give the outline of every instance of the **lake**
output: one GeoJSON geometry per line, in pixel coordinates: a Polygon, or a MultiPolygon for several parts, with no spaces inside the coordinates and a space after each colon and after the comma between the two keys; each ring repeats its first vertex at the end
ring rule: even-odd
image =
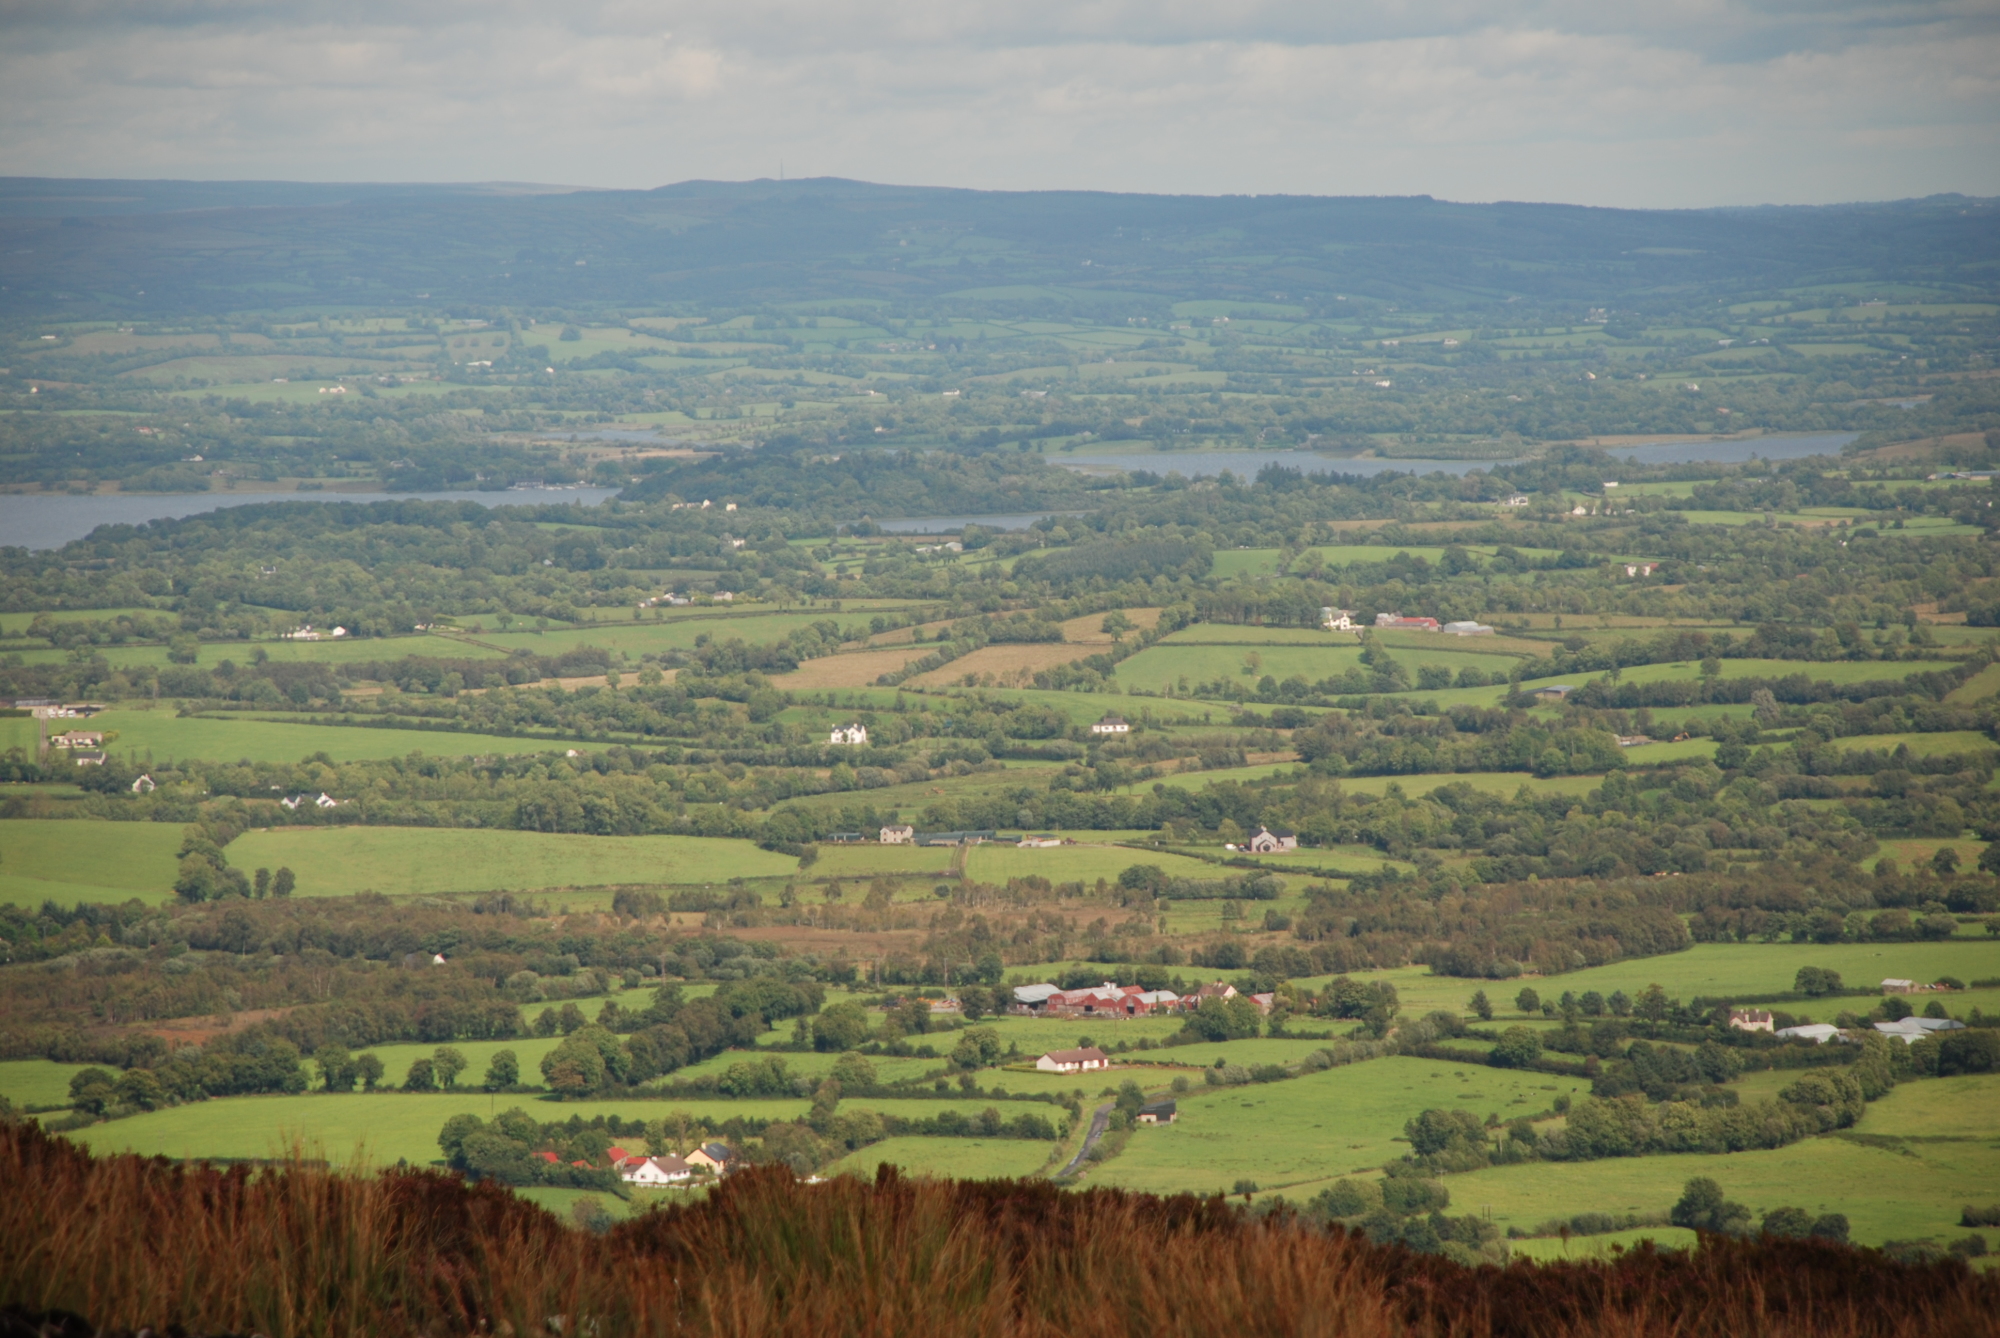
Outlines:
{"type": "Polygon", "coordinates": [[[616,494],[613,488],[582,487],[570,489],[529,489],[498,491],[378,492],[227,493],[135,495],[0,494],[0,545],[50,550],[86,536],[95,528],[109,524],[141,524],[156,520],[184,517],[230,507],[287,501],[326,503],[359,503],[414,500],[473,501],[488,506],[535,506],[575,502],[593,506],[616,494]]]}
{"type": "Polygon", "coordinates": [[[1783,460],[1838,454],[1844,446],[1858,437],[1859,433],[1842,432],[1789,436],[1773,436],[1742,440],[1710,442],[1656,443],[1638,447],[1608,448],[1607,453],[1617,458],[1645,464],[1708,463],[1741,464],[1755,459],[1783,460]]]}
{"type": "Polygon", "coordinates": [[[874,522],[885,532],[912,534],[956,534],[966,526],[975,524],[989,529],[1008,530],[1025,529],[1044,517],[1085,514],[1075,511],[990,515],[970,515],[891,519],[874,522]]]}

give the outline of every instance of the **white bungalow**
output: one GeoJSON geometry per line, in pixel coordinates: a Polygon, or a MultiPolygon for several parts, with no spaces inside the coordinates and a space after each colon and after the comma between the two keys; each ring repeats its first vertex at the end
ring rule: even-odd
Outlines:
{"type": "Polygon", "coordinates": [[[1109,1067],[1108,1055],[1096,1046],[1076,1049],[1047,1052],[1036,1060],[1037,1071],[1063,1073],[1077,1073],[1103,1070],[1109,1067]]]}
{"type": "Polygon", "coordinates": [[[666,1156],[632,1157],[618,1167],[620,1178],[630,1184],[655,1187],[685,1182],[691,1179],[694,1173],[689,1164],[677,1155],[670,1154],[666,1156]]]}
{"type": "Polygon", "coordinates": [[[1108,714],[1090,726],[1093,735],[1114,735],[1130,733],[1130,725],[1122,716],[1108,714]]]}

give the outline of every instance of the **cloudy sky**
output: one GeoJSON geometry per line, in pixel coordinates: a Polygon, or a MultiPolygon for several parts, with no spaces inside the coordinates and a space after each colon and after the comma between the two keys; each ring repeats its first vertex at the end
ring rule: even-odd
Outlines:
{"type": "Polygon", "coordinates": [[[328,180],[502,180],[641,188],[689,178],[832,175],[913,184],[1210,193],[1430,194],[1461,200],[1523,199],[1648,206],[1885,199],[1948,191],[2000,195],[2000,0],[1381,0],[520,0],[0,0],[0,174],[328,180]]]}

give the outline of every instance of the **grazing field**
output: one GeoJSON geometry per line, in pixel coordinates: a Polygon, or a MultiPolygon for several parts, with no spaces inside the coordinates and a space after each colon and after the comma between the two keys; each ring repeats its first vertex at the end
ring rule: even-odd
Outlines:
{"type": "Polygon", "coordinates": [[[942,874],[950,868],[955,850],[942,847],[919,847],[912,845],[884,845],[875,839],[875,833],[866,833],[867,841],[855,844],[821,844],[817,861],[805,872],[815,879],[931,874],[942,874]]]}
{"type": "Polygon", "coordinates": [[[328,726],[235,717],[182,718],[168,710],[114,709],[97,715],[91,727],[119,733],[110,748],[113,755],[143,766],[156,760],[201,758],[213,760],[293,763],[323,752],[335,762],[401,757],[414,753],[453,757],[487,754],[519,754],[567,750],[600,751],[608,745],[555,739],[531,739],[439,731],[328,726]]]}
{"type": "Polygon", "coordinates": [[[1906,748],[1910,755],[1917,757],[1988,753],[2000,748],[1991,737],[1978,731],[1965,730],[1928,733],[1911,733],[1846,736],[1836,740],[1833,746],[1843,751],[1855,752],[1870,750],[1893,754],[1898,748],[1906,748]]]}
{"type": "Polygon", "coordinates": [[[25,715],[0,717],[0,755],[17,748],[30,759],[35,756],[41,740],[41,729],[36,719],[25,715]]]}
{"type": "Polygon", "coordinates": [[[299,896],[340,896],[370,890],[392,895],[598,887],[628,884],[700,884],[724,882],[733,877],[783,876],[796,870],[796,860],[737,840],[681,836],[604,837],[526,832],[423,828],[344,827],[265,829],[246,833],[229,847],[231,863],[241,868],[289,866],[296,872],[299,896]]]}
{"type": "Polygon", "coordinates": [[[1678,1197],[1688,1178],[1714,1177],[1729,1197],[1760,1212],[1782,1205],[1848,1215],[1856,1242],[1931,1238],[1938,1246],[1965,1233],[1957,1224],[1961,1206],[2000,1199],[2000,1144],[1993,1136],[1991,1112],[2000,1101],[2000,1074],[1909,1082],[1869,1105],[1852,1138],[1836,1133],[1768,1151],[1619,1158],[1580,1163],[1536,1163],[1482,1170],[1446,1178],[1455,1211],[1490,1211],[1497,1225],[1529,1227],[1547,1218],[1579,1212],[1665,1212],[1678,1197]],[[1939,1132],[1931,1128],[1932,1110],[1943,1107],[1939,1132]]]}
{"type": "MultiPolygon", "coordinates": [[[[1927,982],[1948,974],[1967,981],[2000,975],[2000,938],[1967,938],[1935,942],[1837,944],[1697,944],[1679,953],[1621,962],[1527,982],[1546,994],[1552,989],[1608,993],[1621,988],[1631,995],[1655,982],[1679,997],[1773,994],[1791,990],[1798,968],[1810,965],[1836,970],[1850,987],[1874,988],[1883,978],[1904,978],[1927,982]]],[[[1834,1013],[1849,1006],[1865,1012],[1866,1000],[1827,999],[1802,1005],[1831,1019],[1834,1013]]],[[[1493,998],[1510,998],[1520,987],[1510,981],[1486,986],[1493,998]]],[[[1478,984],[1468,980],[1457,984],[1459,1004],[1478,984]]]]}
{"type": "Polygon", "coordinates": [[[1113,881],[1132,864],[1155,865],[1171,876],[1211,880],[1229,875],[1227,870],[1183,856],[1110,845],[1080,843],[1073,846],[1025,849],[1010,845],[981,845],[970,850],[965,870],[969,877],[985,882],[1003,882],[1010,878],[1041,876],[1053,882],[1081,881],[1091,883],[1100,878],[1113,881]]]}
{"type": "Polygon", "coordinates": [[[1034,1175],[1050,1161],[1052,1144],[1036,1140],[898,1137],[871,1144],[832,1164],[823,1175],[850,1174],[872,1179],[882,1164],[894,1164],[906,1173],[966,1179],[985,1179],[1034,1175]]]}
{"type": "Polygon", "coordinates": [[[259,1158],[281,1156],[296,1145],[309,1157],[322,1157],[337,1164],[383,1166],[401,1160],[420,1167],[442,1159],[436,1138],[445,1120],[462,1112],[487,1117],[516,1105],[541,1121],[615,1114],[627,1119],[651,1120],[680,1109],[715,1125],[736,1115],[767,1119],[797,1118],[806,1112],[806,1100],[676,1101],[636,1098],[560,1102],[519,1094],[492,1095],[468,1089],[450,1093],[360,1093],[230,1097],[173,1107],[76,1130],[68,1136],[100,1153],[127,1152],[181,1158],[259,1158]]]}
{"type": "Polygon", "coordinates": [[[0,904],[38,906],[47,899],[67,906],[82,901],[117,903],[136,897],[154,903],[171,898],[182,831],[178,823],[98,822],[42,819],[0,820],[0,904]]]}
{"type": "Polygon", "coordinates": [[[1431,1060],[1397,1057],[1362,1063],[1282,1082],[1226,1088],[1199,1088],[1179,1100],[1179,1123],[1136,1131],[1123,1153],[1088,1175],[1085,1182],[1156,1192],[1228,1193],[1238,1181],[1254,1181],[1266,1192],[1352,1174],[1368,1174],[1403,1152],[1402,1125],[1424,1108],[1436,1106],[1510,1118],[1546,1110],[1558,1091],[1587,1090],[1583,1081],[1431,1060]]]}
{"type": "Polygon", "coordinates": [[[67,1106],[69,1102],[68,1084],[74,1075],[91,1066],[80,1064],[59,1063],[43,1059],[0,1061],[0,1097],[4,1097],[17,1108],[67,1106]]]}

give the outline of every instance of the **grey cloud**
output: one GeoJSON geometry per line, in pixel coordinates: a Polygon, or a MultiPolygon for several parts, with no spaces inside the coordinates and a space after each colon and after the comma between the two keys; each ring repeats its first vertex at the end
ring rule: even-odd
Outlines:
{"type": "Polygon", "coordinates": [[[741,177],[792,171],[975,186],[1407,193],[1653,204],[1842,199],[2000,187],[1994,148],[2000,41],[1991,4],[1805,3],[1801,0],[1672,0],[1643,10],[1565,0],[1341,6],[1280,0],[1234,5],[1099,0],[1083,4],[761,2],[532,4],[357,0],[337,11],[288,3],[84,1],[61,10],[0,0],[0,110],[10,126],[0,170],[24,173],[554,180],[637,186],[694,176],[741,177]]]}

